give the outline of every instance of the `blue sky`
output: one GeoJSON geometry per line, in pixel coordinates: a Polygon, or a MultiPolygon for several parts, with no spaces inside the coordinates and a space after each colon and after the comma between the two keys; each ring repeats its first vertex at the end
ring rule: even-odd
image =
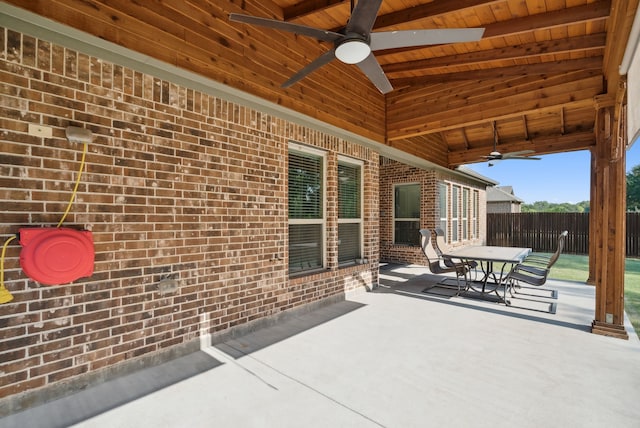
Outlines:
{"type": "MultiPolygon", "coordinates": [[[[589,200],[590,196],[590,161],[591,157],[589,151],[579,151],[541,156],[542,160],[538,161],[520,160],[511,160],[499,162],[489,168],[487,162],[465,165],[469,168],[500,183],[499,185],[513,186],[515,195],[528,203],[539,201],[546,201],[556,203],[568,202],[573,203],[589,200]]],[[[634,145],[627,152],[627,171],[640,163],[640,142],[636,141],[634,145]]]]}

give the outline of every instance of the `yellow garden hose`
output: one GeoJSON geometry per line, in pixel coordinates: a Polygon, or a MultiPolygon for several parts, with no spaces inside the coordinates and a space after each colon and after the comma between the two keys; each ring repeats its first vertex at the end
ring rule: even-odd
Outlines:
{"type": "Polygon", "coordinates": [[[88,143],[84,141],[83,149],[80,166],[77,176],[74,188],[69,202],[63,216],[57,225],[59,229],[69,213],[75,199],[81,178],[84,167],[86,154],[88,149],[88,143]]]}
{"type": "Polygon", "coordinates": [[[15,235],[8,238],[3,245],[2,250],[0,257],[0,304],[7,303],[13,300],[14,297],[11,294],[4,286],[4,265],[5,255],[8,244],[16,238],[15,235]]]}

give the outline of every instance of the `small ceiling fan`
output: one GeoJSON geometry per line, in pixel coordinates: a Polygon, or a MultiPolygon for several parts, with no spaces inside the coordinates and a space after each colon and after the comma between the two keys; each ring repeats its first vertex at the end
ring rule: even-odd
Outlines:
{"type": "Polygon", "coordinates": [[[345,64],[356,64],[381,93],[385,94],[394,90],[372,52],[381,50],[439,44],[476,41],[482,37],[485,28],[432,29],[380,32],[371,32],[383,0],[358,0],[354,8],[354,1],[351,0],[351,17],[343,30],[335,32],[272,19],[234,13],[229,14],[230,21],[266,27],[315,38],[321,41],[334,43],[333,48],[320,56],[303,68],[282,84],[283,89],[289,87],[317,69],[336,58],[345,64]]]}
{"type": "Polygon", "coordinates": [[[532,150],[526,150],[514,152],[503,154],[497,151],[497,147],[498,137],[497,130],[495,122],[491,125],[493,125],[493,132],[494,136],[493,147],[493,151],[489,155],[481,157],[488,161],[488,166],[491,167],[496,163],[503,160],[508,160],[512,159],[519,160],[542,160],[538,157],[524,156],[535,152],[532,150]]]}

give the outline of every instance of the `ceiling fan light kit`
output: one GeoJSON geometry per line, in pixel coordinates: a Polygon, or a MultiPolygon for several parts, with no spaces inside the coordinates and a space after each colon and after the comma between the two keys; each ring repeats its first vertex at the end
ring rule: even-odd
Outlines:
{"type": "Polygon", "coordinates": [[[358,39],[349,39],[336,46],[335,51],[335,56],[342,62],[348,64],[356,64],[361,62],[367,58],[371,53],[371,48],[365,41],[358,39]]]}

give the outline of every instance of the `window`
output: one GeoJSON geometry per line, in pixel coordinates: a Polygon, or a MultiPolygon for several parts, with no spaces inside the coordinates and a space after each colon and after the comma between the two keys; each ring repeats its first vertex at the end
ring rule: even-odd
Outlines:
{"type": "Polygon", "coordinates": [[[394,243],[402,245],[420,245],[419,233],[420,225],[420,184],[404,184],[402,185],[396,185],[394,191],[394,243]]]}
{"type": "Polygon", "coordinates": [[[469,211],[469,206],[470,190],[467,188],[463,188],[462,205],[462,240],[469,240],[469,221],[468,217],[469,211]]]}
{"type": "Polygon", "coordinates": [[[472,237],[476,240],[479,236],[479,221],[478,217],[479,203],[479,192],[476,190],[473,191],[472,214],[472,237]]]}
{"type": "Polygon", "coordinates": [[[459,219],[459,203],[458,199],[459,197],[459,186],[452,186],[451,211],[451,230],[452,242],[457,242],[459,239],[458,233],[459,219]]]}
{"type": "Polygon", "coordinates": [[[362,174],[362,165],[353,160],[339,159],[338,166],[338,260],[339,264],[350,263],[362,258],[362,174]]]}
{"type": "Polygon", "coordinates": [[[289,244],[289,273],[293,274],[318,269],[324,267],[324,232],[325,218],[323,202],[325,185],[324,163],[324,152],[297,145],[292,143],[289,151],[288,162],[289,244]]]}
{"type": "Polygon", "coordinates": [[[445,233],[451,240],[450,242],[464,241],[478,238],[479,230],[479,191],[472,188],[445,182],[438,182],[438,216],[436,220],[445,233]],[[447,226],[450,227],[448,236],[447,233],[447,226]]]}
{"type": "Polygon", "coordinates": [[[439,227],[443,230],[446,243],[448,241],[447,236],[447,227],[448,223],[447,210],[448,209],[447,196],[448,186],[444,183],[439,183],[438,187],[439,189],[439,227]]]}

